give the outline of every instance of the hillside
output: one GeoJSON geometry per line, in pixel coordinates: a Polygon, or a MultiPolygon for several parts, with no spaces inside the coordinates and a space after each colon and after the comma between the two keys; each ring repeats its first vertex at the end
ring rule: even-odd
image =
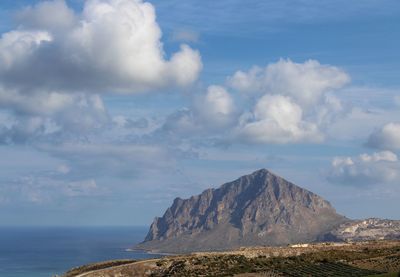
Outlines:
{"type": "Polygon", "coordinates": [[[77,270],[66,273],[65,277],[107,277],[122,276],[126,277],[143,276],[161,277],[166,276],[186,277],[193,276],[225,276],[248,277],[262,277],[293,276],[297,277],[344,276],[370,276],[389,272],[394,274],[383,276],[396,276],[400,269],[400,241],[372,241],[370,242],[344,243],[324,243],[304,245],[295,245],[284,247],[268,247],[242,248],[234,251],[199,253],[177,256],[169,256],[159,259],[146,260],[113,266],[104,269],[92,270],[93,266],[82,267],[78,274],[74,274],[77,270]]]}
{"type": "Polygon", "coordinates": [[[261,169],[248,175],[243,176],[232,182],[227,183],[216,189],[209,189],[200,194],[187,199],[176,198],[171,206],[161,218],[155,218],[143,243],[140,244],[135,248],[161,252],[185,252],[232,249],[244,246],[277,245],[285,245],[291,243],[315,241],[319,237],[348,220],[343,216],[338,214],[328,201],[313,193],[289,182],[265,169],[261,169]]]}

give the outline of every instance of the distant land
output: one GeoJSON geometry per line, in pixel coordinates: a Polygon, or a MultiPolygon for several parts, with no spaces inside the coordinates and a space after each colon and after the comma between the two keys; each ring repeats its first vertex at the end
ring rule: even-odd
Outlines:
{"type": "Polygon", "coordinates": [[[289,244],[328,241],[357,241],[383,239],[400,239],[400,221],[380,219],[352,220],[338,214],[328,201],[319,196],[288,181],[265,169],[261,169],[248,175],[243,176],[234,181],[226,183],[216,189],[208,189],[198,195],[186,199],[176,198],[162,217],[155,218],[144,241],[134,248],[153,252],[184,253],[196,251],[217,251],[235,249],[240,247],[263,246],[280,246],[289,244]]]}
{"type": "Polygon", "coordinates": [[[394,277],[400,275],[400,221],[374,218],[359,220],[351,220],[337,213],[330,203],[319,196],[289,182],[264,168],[225,184],[216,189],[208,189],[199,195],[193,196],[188,199],[177,198],[161,218],[155,218],[144,241],[134,249],[174,254],[161,258],[137,261],[131,260],[119,260],[96,263],[72,269],[62,277],[165,276],[231,276],[244,277],[271,276],[371,276],[394,277]]]}

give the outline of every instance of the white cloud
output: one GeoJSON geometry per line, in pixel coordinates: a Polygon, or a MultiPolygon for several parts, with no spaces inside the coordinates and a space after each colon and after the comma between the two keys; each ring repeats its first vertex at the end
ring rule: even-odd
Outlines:
{"type": "Polygon", "coordinates": [[[370,136],[374,129],[378,130],[383,126],[389,121],[394,118],[400,118],[400,110],[392,109],[366,109],[362,107],[358,106],[354,106],[349,112],[345,114],[340,118],[332,123],[327,130],[328,136],[345,141],[346,140],[364,140],[370,136]]]}
{"type": "Polygon", "coordinates": [[[280,59],[277,63],[270,64],[264,69],[255,66],[247,73],[240,71],[233,76],[228,78],[228,82],[233,89],[257,93],[249,97],[243,94],[229,92],[227,88],[222,86],[212,85],[203,93],[194,97],[193,106],[177,112],[168,117],[162,130],[174,133],[198,135],[208,135],[226,142],[265,143],[276,143],[280,144],[309,142],[318,143],[324,140],[326,132],[330,125],[343,115],[345,110],[339,98],[334,95],[334,91],[345,85],[349,80],[348,75],[339,69],[328,65],[322,65],[315,61],[307,61],[302,64],[280,59]]]}
{"type": "Polygon", "coordinates": [[[0,85],[0,108],[11,111],[17,114],[37,116],[51,116],[55,114],[62,113],[69,109],[75,109],[81,112],[86,109],[91,109],[101,111],[106,111],[102,98],[99,95],[93,94],[88,95],[83,93],[79,93],[71,94],[63,92],[53,91],[32,91],[28,94],[24,94],[17,90],[8,89],[0,85]]]}
{"type": "Polygon", "coordinates": [[[367,145],[374,148],[394,150],[400,150],[400,123],[392,122],[387,124],[386,124],[381,128],[376,130],[369,136],[368,140],[367,145]]]}
{"type": "Polygon", "coordinates": [[[42,44],[51,42],[52,38],[51,34],[45,31],[39,31],[11,31],[7,33],[2,34],[0,41],[0,79],[6,79],[3,77],[12,77],[15,71],[18,71],[18,67],[23,67],[26,62],[29,61],[42,44]]]}
{"type": "Polygon", "coordinates": [[[329,181],[345,185],[363,185],[382,184],[396,182],[400,181],[400,163],[396,154],[389,151],[383,151],[370,154],[362,154],[357,157],[337,157],[333,159],[331,167],[327,177],[329,181]]]}
{"type": "Polygon", "coordinates": [[[166,119],[164,124],[158,131],[156,135],[165,134],[175,137],[177,135],[184,137],[198,137],[199,135],[206,136],[212,133],[215,134],[220,134],[228,130],[236,123],[237,115],[238,115],[233,98],[230,94],[223,86],[211,85],[204,91],[192,97],[192,102],[190,107],[181,109],[169,115],[166,119]]]}
{"type": "Polygon", "coordinates": [[[276,63],[269,64],[264,68],[256,66],[252,67],[248,72],[238,71],[232,76],[228,78],[228,83],[231,87],[240,91],[251,93],[274,94],[289,96],[302,106],[308,106],[317,103],[321,97],[328,91],[337,89],[342,87],[350,81],[350,77],[342,70],[336,67],[328,65],[321,65],[317,60],[309,60],[303,63],[295,63],[290,60],[281,59],[276,63]]]}
{"type": "Polygon", "coordinates": [[[188,45],[182,44],[179,52],[175,53],[172,57],[166,69],[166,73],[162,73],[167,74],[169,81],[175,82],[176,84],[181,86],[185,86],[193,82],[197,79],[198,75],[202,68],[201,58],[199,52],[192,50],[188,45]]]}
{"type": "Polygon", "coordinates": [[[235,107],[234,100],[224,87],[213,85],[208,87],[207,91],[196,99],[194,104],[195,106],[195,110],[198,115],[204,123],[205,125],[218,127],[225,126],[229,124],[234,120],[235,112],[235,107]]]}
{"type": "Polygon", "coordinates": [[[19,93],[4,89],[0,88],[0,108],[11,112],[7,122],[0,124],[0,142],[5,143],[23,143],[43,138],[50,135],[72,134],[81,135],[89,133],[102,128],[110,124],[111,120],[100,96],[93,94],[89,95],[85,94],[71,94],[54,92],[46,93],[41,93],[31,92],[31,94],[25,95],[19,93]]]}
{"type": "Polygon", "coordinates": [[[82,13],[78,14],[68,7],[63,0],[41,2],[32,7],[27,7],[18,13],[17,18],[20,23],[18,29],[3,33],[0,39],[0,108],[9,112],[14,120],[0,127],[0,140],[8,143],[23,142],[40,137],[44,134],[68,132],[87,133],[108,125],[111,121],[99,94],[117,92],[132,93],[174,86],[188,86],[196,80],[202,67],[200,54],[185,44],[167,60],[161,43],[161,31],[156,21],[154,7],[149,3],[138,0],[90,0],[85,2],[82,13]]]}
{"type": "Polygon", "coordinates": [[[159,88],[172,85],[185,86],[195,81],[202,67],[199,53],[186,45],[182,45],[180,51],[173,54],[170,60],[165,59],[161,41],[161,31],[156,21],[154,7],[149,3],[138,0],[91,0],[85,2],[82,14],[76,15],[61,1],[42,3],[32,8],[26,9],[22,12],[22,27],[24,31],[12,31],[3,35],[0,41],[1,64],[0,69],[0,80],[10,86],[36,88],[106,92],[114,91],[133,92],[159,88]],[[54,14],[58,14],[61,9],[61,18],[56,18],[54,14]],[[55,28],[56,25],[64,28],[55,28]],[[47,15],[53,11],[53,15],[47,15]],[[79,20],[73,19],[79,16],[79,20]]]}
{"type": "Polygon", "coordinates": [[[34,7],[26,7],[22,10],[17,13],[17,18],[21,25],[28,28],[41,29],[49,29],[53,31],[61,30],[73,27],[73,25],[77,24],[78,19],[73,10],[69,8],[66,4],[64,0],[57,0],[53,1],[46,1],[40,2],[34,7]]]}
{"type": "Polygon", "coordinates": [[[321,65],[318,61],[310,60],[303,63],[295,63],[290,60],[280,60],[263,68],[256,66],[252,67],[248,72],[238,71],[232,76],[228,78],[228,85],[237,90],[248,93],[252,93],[256,98],[256,102],[252,111],[242,115],[236,133],[242,140],[254,143],[288,143],[311,142],[321,142],[324,138],[324,134],[331,123],[341,116],[344,109],[340,100],[332,94],[349,82],[350,78],[345,72],[336,67],[328,65],[321,65]]]}
{"type": "Polygon", "coordinates": [[[223,87],[217,86],[213,85],[215,86],[212,86],[208,87],[207,92],[204,99],[204,105],[206,105],[202,108],[207,108],[211,114],[219,114],[228,115],[233,112],[234,107],[232,98],[229,94],[223,87]]]}
{"type": "Polygon", "coordinates": [[[242,115],[239,126],[237,130],[238,136],[249,142],[262,143],[290,143],[304,141],[322,141],[322,135],[318,130],[317,125],[303,120],[303,113],[301,107],[292,101],[289,97],[278,95],[264,95],[257,103],[252,113],[242,115]]]}

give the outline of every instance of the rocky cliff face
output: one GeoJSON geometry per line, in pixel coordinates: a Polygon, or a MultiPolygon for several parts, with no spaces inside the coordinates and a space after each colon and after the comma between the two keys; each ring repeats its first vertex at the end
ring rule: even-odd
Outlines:
{"type": "Polygon", "coordinates": [[[161,218],[155,218],[143,243],[139,244],[136,248],[165,252],[182,252],[229,249],[244,246],[267,245],[281,245],[292,243],[314,241],[318,237],[326,233],[348,219],[336,213],[330,203],[313,193],[297,186],[270,172],[264,168],[226,184],[217,189],[209,189],[198,195],[185,200],[177,198],[161,218]]]}
{"type": "Polygon", "coordinates": [[[400,239],[400,220],[393,220],[373,218],[362,220],[356,220],[347,222],[342,224],[335,228],[324,236],[323,236],[321,240],[339,241],[355,241],[378,240],[396,240],[400,239]]]}

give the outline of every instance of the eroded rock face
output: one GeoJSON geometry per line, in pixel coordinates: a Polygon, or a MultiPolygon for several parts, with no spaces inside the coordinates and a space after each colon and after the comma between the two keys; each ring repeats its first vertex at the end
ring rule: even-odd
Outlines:
{"type": "Polygon", "coordinates": [[[378,240],[384,240],[400,239],[400,220],[393,220],[373,218],[362,220],[356,220],[347,222],[340,225],[325,235],[322,240],[345,241],[355,241],[378,240]]]}
{"type": "Polygon", "coordinates": [[[155,219],[143,243],[139,244],[137,248],[165,252],[183,252],[230,249],[242,246],[269,245],[283,245],[291,243],[314,241],[318,237],[347,220],[336,212],[329,202],[315,194],[291,183],[265,169],[262,169],[221,186],[217,189],[209,189],[200,194],[184,200],[179,198],[175,199],[171,207],[167,209],[163,217],[155,219]]]}

